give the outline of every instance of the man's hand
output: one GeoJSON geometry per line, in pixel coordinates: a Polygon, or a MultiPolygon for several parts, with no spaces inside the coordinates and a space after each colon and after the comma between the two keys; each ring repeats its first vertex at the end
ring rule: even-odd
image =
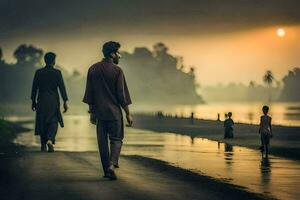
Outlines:
{"type": "Polygon", "coordinates": [[[37,106],[35,101],[32,101],[32,110],[35,111],[36,111],[36,106],[37,106]]]}
{"type": "Polygon", "coordinates": [[[131,127],[133,123],[133,120],[131,115],[130,114],[126,114],[126,119],[128,124],[125,126],[131,127]]]}
{"type": "Polygon", "coordinates": [[[63,105],[64,110],[63,113],[66,113],[68,109],[68,106],[66,100],[63,105]]]}
{"type": "Polygon", "coordinates": [[[97,119],[95,114],[94,113],[90,113],[90,122],[95,125],[96,125],[97,119]]]}

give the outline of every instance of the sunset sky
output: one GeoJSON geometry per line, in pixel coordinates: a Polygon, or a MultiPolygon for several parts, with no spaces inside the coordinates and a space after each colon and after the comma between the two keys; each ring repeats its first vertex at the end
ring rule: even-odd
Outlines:
{"type": "Polygon", "coordinates": [[[123,51],[132,51],[134,47],[145,46],[151,48],[154,43],[163,42],[169,47],[170,53],[179,56],[183,56],[185,65],[195,67],[198,82],[203,85],[213,85],[218,83],[239,82],[247,83],[251,80],[261,82],[263,73],[267,70],[272,70],[276,78],[281,79],[288,70],[300,66],[299,54],[300,50],[300,21],[299,2],[295,0],[230,0],[226,1],[216,0],[188,1],[171,0],[153,1],[133,0],[128,3],[124,1],[100,1],[92,0],[83,2],[78,0],[70,1],[65,0],[59,1],[51,1],[43,0],[39,1],[1,0],[0,5],[1,16],[0,21],[0,46],[4,52],[5,58],[9,63],[14,61],[11,55],[14,49],[21,43],[33,44],[47,51],[53,51],[57,53],[57,62],[71,71],[77,69],[82,72],[86,72],[88,66],[100,58],[100,45],[106,40],[116,40],[121,42],[123,51]],[[279,28],[284,31],[285,35],[278,35],[279,28]]]}

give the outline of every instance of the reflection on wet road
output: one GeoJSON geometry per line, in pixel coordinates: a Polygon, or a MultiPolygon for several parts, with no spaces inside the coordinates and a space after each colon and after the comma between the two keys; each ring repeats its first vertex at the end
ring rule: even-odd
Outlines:
{"type": "MultiPolygon", "coordinates": [[[[130,128],[126,130],[124,146],[122,153],[128,155],[139,155],[158,159],[166,161],[173,165],[199,173],[207,175],[223,181],[245,187],[250,191],[261,193],[280,199],[297,199],[300,195],[299,187],[300,183],[300,162],[272,156],[267,159],[262,159],[259,151],[252,150],[247,148],[233,146],[201,138],[196,138],[169,133],[158,133],[130,128]]],[[[89,124],[88,116],[69,116],[65,118],[65,128],[59,130],[57,139],[56,150],[69,151],[96,151],[97,147],[95,131],[95,126],[89,124]]],[[[16,142],[38,149],[39,145],[39,139],[32,134],[28,133],[24,133],[18,137],[16,142]]],[[[30,123],[29,126],[34,127],[30,123]]]]}

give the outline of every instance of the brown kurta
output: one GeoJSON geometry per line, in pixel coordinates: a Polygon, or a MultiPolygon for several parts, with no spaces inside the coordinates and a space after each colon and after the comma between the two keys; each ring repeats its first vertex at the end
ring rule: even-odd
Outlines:
{"type": "Polygon", "coordinates": [[[57,119],[62,128],[64,126],[62,116],[60,110],[60,103],[58,91],[59,88],[63,101],[67,101],[68,99],[63,79],[62,75],[60,70],[56,69],[51,66],[47,66],[37,70],[35,74],[32,87],[31,100],[33,101],[37,101],[36,119],[35,134],[37,135],[44,134],[45,129],[46,125],[55,119],[57,119]]]}
{"type": "Polygon", "coordinates": [[[95,64],[90,67],[88,71],[86,88],[84,97],[82,101],[90,106],[90,111],[96,114],[98,120],[118,120],[122,118],[121,108],[131,104],[131,100],[130,96],[124,75],[122,69],[108,60],[105,59],[95,64]]]}

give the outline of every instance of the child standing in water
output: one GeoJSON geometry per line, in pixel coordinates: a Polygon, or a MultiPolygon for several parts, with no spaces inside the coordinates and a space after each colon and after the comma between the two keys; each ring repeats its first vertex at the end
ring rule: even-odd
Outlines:
{"type": "Polygon", "coordinates": [[[226,120],[225,118],[224,125],[225,130],[224,139],[229,138],[233,138],[233,129],[234,121],[232,119],[232,114],[230,111],[227,115],[228,118],[226,120]]]}
{"type": "Polygon", "coordinates": [[[260,120],[260,124],[259,133],[261,137],[261,146],[260,148],[263,156],[265,152],[265,157],[268,157],[269,148],[270,138],[271,138],[273,134],[272,131],[272,127],[271,123],[272,119],[268,114],[269,110],[269,107],[267,106],[263,106],[262,110],[264,115],[261,116],[260,120]]]}

